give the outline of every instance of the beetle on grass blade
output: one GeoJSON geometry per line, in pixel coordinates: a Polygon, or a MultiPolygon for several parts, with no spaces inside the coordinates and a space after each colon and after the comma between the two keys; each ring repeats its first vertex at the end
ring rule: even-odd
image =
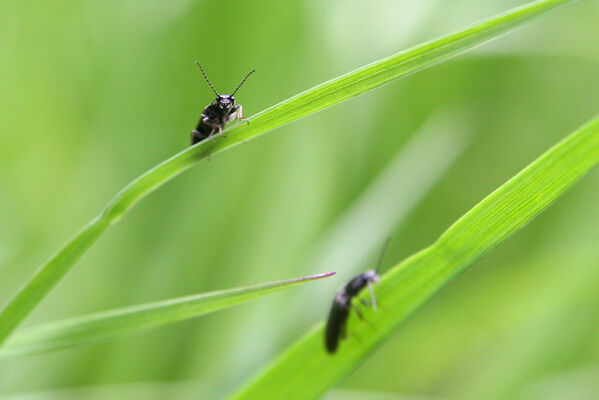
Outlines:
{"type": "Polygon", "coordinates": [[[191,146],[221,132],[224,128],[225,124],[233,120],[243,119],[249,121],[242,116],[242,106],[235,103],[234,95],[244,83],[247,79],[255,70],[248,73],[231,95],[223,94],[219,94],[211,83],[199,62],[196,62],[200,69],[205,79],[210,87],[216,95],[216,99],[202,111],[201,117],[196,127],[191,134],[191,146]]]}
{"type": "Polygon", "coordinates": [[[357,306],[352,304],[352,299],[359,294],[364,287],[368,287],[370,293],[371,299],[370,303],[363,300],[363,305],[372,306],[373,310],[377,311],[376,300],[372,287],[379,279],[377,272],[382,262],[385,251],[390,239],[389,237],[383,246],[376,268],[365,272],[355,277],[337,292],[330,311],[325,330],[325,346],[328,352],[334,354],[337,349],[340,338],[346,337],[346,325],[350,310],[350,306],[354,308],[358,316],[362,319],[362,314],[360,310],[357,306]]]}

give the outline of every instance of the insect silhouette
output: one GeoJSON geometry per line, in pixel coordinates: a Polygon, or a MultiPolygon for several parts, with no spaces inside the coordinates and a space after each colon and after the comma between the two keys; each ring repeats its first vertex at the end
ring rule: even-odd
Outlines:
{"type": "Polygon", "coordinates": [[[215,134],[222,132],[225,124],[233,120],[240,119],[247,121],[242,115],[242,106],[235,103],[234,95],[244,83],[247,79],[255,70],[250,71],[237,87],[230,95],[218,93],[208,78],[200,63],[196,62],[200,69],[207,83],[216,95],[216,99],[203,110],[201,117],[196,127],[191,133],[191,137],[190,144],[192,145],[211,137],[215,134]]]}
{"type": "Polygon", "coordinates": [[[352,298],[358,295],[363,288],[367,286],[370,292],[371,302],[363,301],[363,305],[371,305],[374,310],[377,311],[376,300],[372,287],[379,279],[377,271],[382,262],[385,251],[390,239],[387,239],[380,254],[377,266],[374,270],[369,270],[355,277],[337,292],[330,311],[325,331],[325,346],[328,352],[334,354],[337,349],[340,338],[346,337],[346,326],[351,306],[353,307],[360,318],[362,318],[362,314],[359,308],[352,304],[352,298]]]}

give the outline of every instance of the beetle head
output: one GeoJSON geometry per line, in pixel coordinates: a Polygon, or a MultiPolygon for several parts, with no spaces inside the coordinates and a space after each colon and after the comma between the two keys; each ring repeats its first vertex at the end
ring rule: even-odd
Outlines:
{"type": "Polygon", "coordinates": [[[367,270],[369,271],[365,271],[362,275],[362,278],[366,281],[370,282],[375,283],[379,281],[379,276],[378,276],[376,271],[374,270],[367,270]]]}
{"type": "Polygon", "coordinates": [[[225,110],[231,109],[235,104],[235,99],[233,95],[224,95],[218,94],[214,102],[218,105],[220,109],[225,110]]]}

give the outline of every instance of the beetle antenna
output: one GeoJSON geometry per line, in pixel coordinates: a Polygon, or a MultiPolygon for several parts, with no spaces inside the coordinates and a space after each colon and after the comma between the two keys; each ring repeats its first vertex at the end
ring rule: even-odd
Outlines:
{"type": "Polygon", "coordinates": [[[391,239],[391,237],[388,237],[385,242],[383,246],[376,266],[375,271],[377,274],[381,265],[388,245],[391,239]]]}
{"type": "Polygon", "coordinates": [[[205,72],[202,67],[198,61],[196,61],[196,63],[200,69],[204,77],[208,84],[216,95],[219,96],[219,94],[214,87],[208,78],[205,72]]]}
{"type": "Polygon", "coordinates": [[[249,72],[238,86],[231,95],[232,97],[244,83],[252,73],[256,72],[256,70],[251,70],[253,71],[249,72]]]}

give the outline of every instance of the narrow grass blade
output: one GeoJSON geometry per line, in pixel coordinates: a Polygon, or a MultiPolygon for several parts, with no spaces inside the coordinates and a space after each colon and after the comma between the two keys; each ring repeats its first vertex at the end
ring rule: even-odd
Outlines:
{"type": "Polygon", "coordinates": [[[551,10],[579,0],[540,0],[512,10],[436,40],[431,41],[383,59],[331,80],[288,99],[252,117],[249,125],[241,124],[226,130],[215,141],[206,140],[177,154],[143,174],[119,192],[102,213],[44,264],[36,273],[17,293],[0,313],[0,345],[7,337],[52,288],[56,285],[85,251],[109,226],[117,221],[142,198],[177,175],[189,168],[202,159],[246,141],[293,121],[374,89],[393,80],[433,65],[510,31],[551,10]]]}
{"type": "Polygon", "coordinates": [[[0,352],[0,358],[27,355],[87,344],[107,341],[205,314],[245,302],[264,295],[300,284],[334,275],[333,272],[239,288],[200,294],[101,312],[49,323],[18,332],[8,340],[0,352]]]}
{"type": "MultiPolygon", "coordinates": [[[[599,116],[591,122],[563,140],[478,204],[455,223],[432,245],[400,263],[382,278],[380,286],[375,289],[379,311],[364,309],[364,321],[350,316],[347,340],[343,341],[337,353],[331,356],[323,348],[323,325],[318,326],[286,351],[262,374],[242,388],[235,398],[240,399],[273,398],[300,399],[314,399],[334,386],[352,370],[411,313],[454,277],[461,272],[510,235],[525,225],[548,206],[599,161],[599,116]]],[[[409,367],[398,360],[397,366],[398,372],[409,367]]],[[[365,300],[369,293],[362,293],[365,300]]]]}

